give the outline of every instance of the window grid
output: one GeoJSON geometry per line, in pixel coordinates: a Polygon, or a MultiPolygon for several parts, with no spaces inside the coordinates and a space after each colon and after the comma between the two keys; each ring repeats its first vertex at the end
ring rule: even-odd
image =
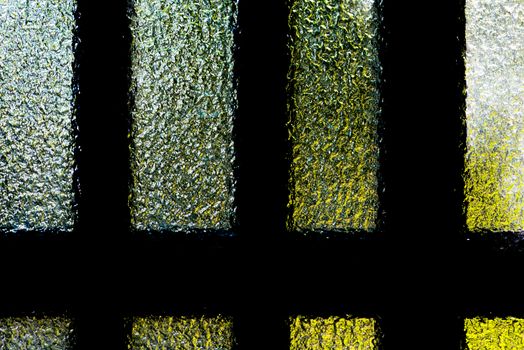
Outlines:
{"type": "Polygon", "coordinates": [[[24,237],[2,236],[0,243],[0,263],[5,268],[0,296],[0,317],[12,317],[34,311],[44,314],[65,314],[74,318],[78,349],[101,348],[125,349],[130,326],[125,320],[136,315],[222,314],[233,317],[238,349],[268,348],[289,349],[289,315],[319,316],[348,315],[378,317],[385,350],[426,344],[439,349],[459,349],[464,340],[464,318],[482,316],[523,316],[524,308],[517,292],[523,256],[515,234],[470,236],[463,227],[462,200],[463,139],[463,79],[464,1],[414,5],[383,0],[384,28],[382,54],[385,82],[383,88],[384,147],[386,154],[381,161],[386,189],[382,199],[385,215],[383,228],[376,234],[309,236],[285,233],[288,157],[286,122],[287,23],[288,7],[284,1],[239,1],[239,42],[235,70],[239,80],[239,115],[235,127],[238,167],[238,222],[234,237],[185,235],[130,235],[127,201],[129,175],[127,131],[129,127],[128,90],[130,36],[126,0],[115,1],[101,6],[91,1],[79,0],[78,32],[80,37],[75,70],[79,80],[78,121],[80,150],[77,156],[80,186],[79,221],[74,234],[52,236],[29,231],[24,237]],[[413,32],[423,33],[424,40],[414,39],[413,32]]]}

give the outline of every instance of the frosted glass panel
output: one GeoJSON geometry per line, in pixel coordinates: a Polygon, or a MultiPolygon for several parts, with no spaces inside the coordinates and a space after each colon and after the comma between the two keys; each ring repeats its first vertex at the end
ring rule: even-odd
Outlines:
{"type": "Polygon", "coordinates": [[[0,0],[0,229],[12,231],[23,230],[52,230],[71,231],[75,220],[73,180],[74,162],[73,91],[73,38],[75,2],[71,0],[0,0]]]}
{"type": "Polygon", "coordinates": [[[375,320],[366,318],[334,317],[320,318],[309,318],[301,316],[291,319],[291,326],[290,333],[291,339],[290,350],[299,350],[350,349],[367,349],[369,350],[378,349],[378,328],[375,320]]]}
{"type": "Polygon", "coordinates": [[[48,318],[23,317],[19,318],[10,318],[0,319],[0,349],[11,350],[40,350],[44,349],[61,350],[65,350],[72,349],[72,333],[71,320],[64,318],[48,318]]]}
{"type": "Polygon", "coordinates": [[[130,339],[129,349],[134,350],[159,349],[177,349],[181,350],[206,349],[229,350],[233,348],[234,341],[232,330],[232,321],[221,316],[209,318],[203,317],[198,318],[182,317],[165,317],[148,317],[135,319],[132,326],[132,333],[130,339]]]}
{"type": "Polygon", "coordinates": [[[233,73],[234,30],[236,26],[236,2],[228,0],[199,0],[191,1],[135,0],[134,5],[135,14],[131,19],[131,28],[133,36],[132,53],[132,93],[134,97],[132,115],[131,142],[131,167],[133,179],[130,198],[131,221],[134,229],[146,230],[230,229],[235,215],[233,199],[235,186],[233,171],[234,154],[232,136],[233,120],[237,104],[233,73]]]}
{"type": "Polygon", "coordinates": [[[290,139],[292,146],[292,162],[290,174],[290,214],[287,228],[298,231],[349,231],[353,230],[370,231],[376,228],[379,202],[378,193],[379,143],[378,127],[380,112],[380,99],[379,84],[381,68],[379,60],[379,33],[380,19],[375,2],[371,0],[331,0],[323,1],[297,0],[292,4],[289,24],[291,28],[289,86],[290,139]]]}
{"type": "Polygon", "coordinates": [[[466,53],[465,57],[467,93],[466,106],[467,140],[465,190],[468,229],[472,231],[522,231],[524,227],[524,2],[520,0],[466,0],[466,53]]]}
{"type": "Polygon", "coordinates": [[[524,349],[524,320],[515,318],[514,317],[489,319],[477,317],[478,318],[466,319],[464,324],[467,348],[467,350],[497,350],[524,349]]]}

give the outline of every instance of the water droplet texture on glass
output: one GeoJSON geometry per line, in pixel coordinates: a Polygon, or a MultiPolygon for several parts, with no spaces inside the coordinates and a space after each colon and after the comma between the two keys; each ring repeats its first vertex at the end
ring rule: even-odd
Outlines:
{"type": "Polygon", "coordinates": [[[129,345],[129,349],[134,350],[159,349],[178,349],[183,350],[204,349],[229,350],[233,348],[234,340],[232,330],[232,323],[231,319],[220,316],[214,317],[202,317],[198,318],[186,317],[174,317],[164,316],[162,317],[152,317],[136,318],[133,323],[129,345]]]}
{"type": "Polygon", "coordinates": [[[61,350],[65,350],[72,349],[72,336],[73,330],[71,326],[71,320],[61,317],[45,318],[29,317],[21,317],[19,318],[8,318],[0,319],[0,349],[11,350],[40,350],[44,349],[61,350]]]}
{"type": "Polygon", "coordinates": [[[464,327],[467,347],[466,350],[487,350],[524,349],[524,320],[511,317],[490,319],[477,317],[464,320],[464,327]]]}
{"type": "Polygon", "coordinates": [[[74,149],[75,145],[73,75],[74,47],[73,42],[75,0],[9,0],[0,3],[0,229],[8,231],[27,230],[41,231],[46,230],[71,231],[76,217],[74,206],[74,149]]]}
{"type": "Polygon", "coordinates": [[[291,339],[290,350],[301,350],[306,349],[310,350],[357,349],[367,349],[369,350],[378,349],[378,338],[377,334],[378,330],[377,322],[373,319],[365,318],[360,318],[340,317],[334,316],[326,318],[311,318],[301,316],[291,319],[291,326],[290,335],[291,339]]]}
{"type": "Polygon", "coordinates": [[[379,59],[379,28],[381,22],[377,6],[373,0],[330,0],[324,1],[296,0],[291,7],[289,25],[291,30],[289,84],[289,136],[292,147],[292,161],[290,175],[290,191],[288,229],[295,231],[373,231],[377,225],[379,205],[378,189],[380,93],[379,89],[381,66],[379,59]]]}
{"type": "Polygon", "coordinates": [[[465,166],[466,170],[465,177],[466,220],[469,231],[522,231],[524,227],[524,3],[520,0],[466,0],[466,50],[465,57],[467,94],[466,99],[467,146],[465,166]]]}
{"type": "Polygon", "coordinates": [[[237,104],[233,70],[234,31],[236,27],[237,6],[235,1],[225,0],[167,1],[155,0],[136,0],[134,4],[134,14],[131,18],[131,28],[133,37],[132,52],[132,91],[133,97],[131,139],[131,157],[132,183],[129,203],[130,207],[132,227],[137,230],[153,230],[230,229],[235,218],[234,196],[235,182],[233,174],[234,151],[232,136],[233,122],[237,104]]]}

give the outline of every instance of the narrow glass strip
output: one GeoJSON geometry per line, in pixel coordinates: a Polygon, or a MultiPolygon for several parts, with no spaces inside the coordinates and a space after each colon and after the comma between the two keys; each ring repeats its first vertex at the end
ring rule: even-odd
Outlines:
{"type": "Polygon", "coordinates": [[[44,318],[30,317],[21,317],[19,318],[8,318],[0,319],[0,349],[12,349],[37,350],[48,349],[65,350],[72,349],[73,344],[72,339],[73,330],[71,326],[71,320],[63,317],[44,318]]]}
{"type": "Polygon", "coordinates": [[[193,1],[173,0],[135,0],[134,5],[134,14],[131,19],[132,42],[132,92],[133,96],[131,137],[131,161],[132,183],[129,203],[130,207],[132,227],[136,230],[166,230],[170,231],[195,229],[226,230],[231,228],[235,218],[234,195],[235,183],[233,171],[234,155],[232,128],[237,102],[233,71],[234,32],[237,19],[237,6],[235,0],[197,0],[193,1]]]}
{"type": "Polygon", "coordinates": [[[467,350],[489,350],[524,349],[524,320],[512,317],[490,319],[478,317],[464,320],[464,326],[467,350]]]}
{"type": "Polygon", "coordinates": [[[161,349],[178,349],[182,350],[203,349],[212,349],[229,350],[233,348],[234,341],[232,329],[232,320],[221,316],[193,318],[189,317],[174,317],[165,316],[161,317],[154,317],[136,318],[133,323],[132,328],[132,332],[128,348],[132,350],[161,349]]]}
{"type": "Polygon", "coordinates": [[[74,103],[73,86],[73,31],[75,27],[74,13],[76,6],[75,0],[1,0],[0,5],[0,230],[14,231],[23,230],[50,230],[71,231],[75,220],[73,179],[75,136],[73,107],[74,103]]]}
{"type": "Polygon", "coordinates": [[[290,192],[288,229],[294,231],[372,231],[377,227],[379,200],[378,192],[379,142],[378,126],[381,109],[379,85],[381,69],[379,58],[379,33],[380,21],[378,7],[374,0],[328,0],[324,1],[296,0],[291,7],[289,25],[291,30],[289,84],[289,138],[292,145],[292,161],[290,173],[290,192]]]}
{"type": "Polygon", "coordinates": [[[316,350],[333,349],[337,350],[350,349],[378,349],[378,328],[376,320],[368,318],[337,317],[333,316],[325,318],[310,318],[301,316],[291,319],[291,328],[290,333],[291,341],[290,350],[316,350]]]}
{"type": "Polygon", "coordinates": [[[465,58],[467,91],[466,106],[467,144],[465,168],[465,191],[467,228],[471,231],[522,231],[524,227],[524,2],[520,0],[466,0],[466,51],[465,58]]]}

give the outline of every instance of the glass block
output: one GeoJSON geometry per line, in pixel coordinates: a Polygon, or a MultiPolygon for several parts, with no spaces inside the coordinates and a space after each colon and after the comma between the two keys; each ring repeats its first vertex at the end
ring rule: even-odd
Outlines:
{"type": "Polygon", "coordinates": [[[478,317],[476,318],[466,319],[464,323],[467,350],[499,350],[524,349],[524,320],[512,317],[490,319],[478,317]]]}
{"type": "Polygon", "coordinates": [[[524,57],[524,3],[520,0],[467,0],[465,9],[466,17],[466,49],[465,58],[467,94],[466,99],[466,117],[467,135],[465,173],[466,222],[469,231],[522,231],[524,227],[524,57]]]}
{"type": "Polygon", "coordinates": [[[73,39],[75,24],[74,12],[76,8],[75,0],[2,0],[0,4],[0,230],[14,231],[23,230],[48,230],[71,231],[76,217],[74,206],[74,149],[75,145],[73,75],[74,48],[73,39]]]}
{"type": "Polygon", "coordinates": [[[296,0],[290,8],[289,26],[291,30],[289,84],[288,88],[289,138],[292,148],[292,162],[290,172],[290,189],[288,229],[294,231],[373,231],[377,226],[379,202],[379,153],[380,85],[381,65],[379,58],[379,30],[381,22],[378,6],[373,0],[328,0],[324,1],[296,0]]]}
{"type": "Polygon", "coordinates": [[[152,317],[138,318],[134,319],[128,348],[132,350],[161,349],[194,350],[192,349],[227,350],[233,348],[234,341],[232,329],[232,320],[221,316],[193,318],[189,317],[174,317],[165,316],[161,317],[152,317]]]}
{"type": "Polygon", "coordinates": [[[191,1],[135,0],[131,18],[132,44],[132,93],[131,160],[132,182],[129,201],[132,227],[136,230],[166,230],[170,231],[195,229],[226,230],[230,229],[235,218],[234,193],[235,189],[234,170],[233,124],[237,103],[234,74],[234,33],[237,23],[237,3],[232,0],[199,0],[191,1]]]}
{"type": "Polygon", "coordinates": [[[364,349],[370,350],[378,348],[378,328],[376,320],[369,318],[361,318],[341,317],[333,316],[325,318],[310,318],[301,316],[291,319],[291,341],[290,350],[323,350],[364,349]]]}
{"type": "Polygon", "coordinates": [[[53,318],[20,317],[22,318],[8,318],[0,319],[0,348],[6,350],[40,350],[44,349],[55,350],[65,350],[72,349],[73,343],[72,338],[73,330],[71,326],[71,320],[59,317],[53,318]]]}

